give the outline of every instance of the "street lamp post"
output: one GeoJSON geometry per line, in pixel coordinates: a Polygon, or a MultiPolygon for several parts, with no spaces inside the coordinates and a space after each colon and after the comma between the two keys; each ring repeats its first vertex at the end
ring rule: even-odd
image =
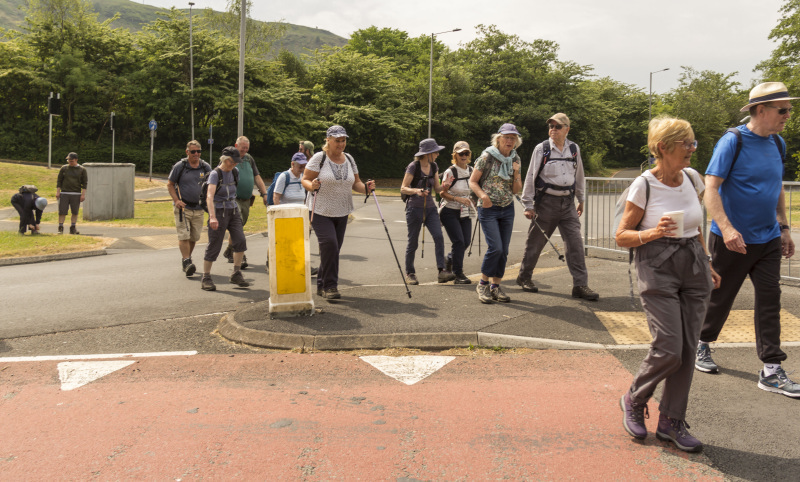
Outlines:
{"type": "Polygon", "coordinates": [[[192,7],[196,4],[193,2],[189,2],[190,10],[190,26],[189,33],[190,55],[190,92],[191,124],[191,139],[195,140],[194,121],[194,115],[193,92],[193,40],[192,35],[193,31],[192,12],[192,7]]]}
{"type": "Polygon", "coordinates": [[[461,30],[460,27],[452,30],[436,33],[431,34],[430,61],[429,86],[429,101],[428,124],[428,138],[432,137],[431,136],[432,110],[432,86],[433,64],[433,48],[435,36],[447,33],[456,32],[461,30]]]}
{"type": "Polygon", "coordinates": [[[649,91],[649,111],[648,124],[649,126],[649,122],[652,118],[652,80],[653,74],[669,70],[669,68],[665,68],[660,70],[652,72],[649,73],[649,79],[650,83],[649,86],[650,90],[649,91]]]}
{"type": "Polygon", "coordinates": [[[240,30],[239,53],[239,77],[238,100],[238,110],[237,133],[237,137],[243,136],[244,114],[244,87],[245,65],[245,34],[246,26],[247,4],[247,0],[241,0],[240,11],[240,30]]]}

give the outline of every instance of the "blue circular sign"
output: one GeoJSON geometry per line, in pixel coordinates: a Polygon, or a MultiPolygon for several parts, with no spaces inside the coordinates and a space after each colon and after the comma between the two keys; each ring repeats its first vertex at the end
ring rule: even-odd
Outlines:
{"type": "Polygon", "coordinates": [[[157,122],[154,120],[150,120],[148,126],[149,124],[149,130],[154,131],[157,129],[157,122]]]}

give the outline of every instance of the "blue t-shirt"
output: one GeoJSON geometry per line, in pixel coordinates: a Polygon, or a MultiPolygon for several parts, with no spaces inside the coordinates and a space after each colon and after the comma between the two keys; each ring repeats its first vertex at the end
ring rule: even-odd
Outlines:
{"type": "Polygon", "coordinates": [[[236,199],[236,190],[237,190],[233,171],[226,172],[222,170],[222,182],[218,185],[219,179],[216,169],[211,171],[208,177],[209,187],[213,185],[217,187],[214,197],[214,205],[215,209],[227,208],[232,209],[237,208],[236,199]]]}
{"type": "MultiPolygon", "coordinates": [[[[719,192],[726,215],[735,229],[740,232],[746,244],[762,244],[780,236],[780,230],[777,220],[777,207],[781,191],[784,168],[780,152],[771,136],[762,137],[749,130],[745,125],[737,126],[742,135],[742,147],[738,158],[732,170],[731,165],[735,153],[737,141],[735,134],[726,134],[717,142],[705,174],[725,179],[720,187],[719,192]]],[[[710,230],[721,237],[722,233],[714,220],[710,230]]],[[[779,138],[780,142],[785,146],[783,139],[779,138]]]]}

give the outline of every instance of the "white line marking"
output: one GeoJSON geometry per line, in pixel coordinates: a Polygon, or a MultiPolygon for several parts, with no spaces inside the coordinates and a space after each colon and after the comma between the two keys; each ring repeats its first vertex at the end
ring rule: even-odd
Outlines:
{"type": "Polygon", "coordinates": [[[58,364],[58,368],[62,391],[66,391],[75,389],[116,371],[135,363],[135,360],[127,361],[76,362],[63,362],[58,364]]]}
{"type": "Polygon", "coordinates": [[[412,385],[429,376],[454,359],[456,358],[452,356],[407,356],[401,357],[379,356],[362,356],[360,358],[385,374],[399,381],[408,385],[412,385]]]}
{"type": "Polygon", "coordinates": [[[47,356],[17,357],[0,357],[0,362],[28,362],[51,361],[85,360],[102,359],[125,358],[155,357],[170,356],[189,356],[196,355],[198,351],[184,351],[180,352],[163,352],[141,353],[113,354],[99,354],[77,355],[47,356]]]}

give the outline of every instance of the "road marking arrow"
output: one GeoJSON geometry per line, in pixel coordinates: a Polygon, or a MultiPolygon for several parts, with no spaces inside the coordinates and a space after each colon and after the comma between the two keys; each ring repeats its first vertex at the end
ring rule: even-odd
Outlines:
{"type": "Polygon", "coordinates": [[[61,381],[61,387],[62,391],[66,391],[75,389],[132,364],[137,362],[134,360],[126,361],[105,361],[83,362],[63,362],[58,364],[59,377],[61,381]]]}
{"type": "Polygon", "coordinates": [[[385,374],[395,379],[408,385],[412,385],[429,376],[456,358],[451,356],[407,356],[401,357],[379,356],[362,356],[360,358],[385,374]]]}

